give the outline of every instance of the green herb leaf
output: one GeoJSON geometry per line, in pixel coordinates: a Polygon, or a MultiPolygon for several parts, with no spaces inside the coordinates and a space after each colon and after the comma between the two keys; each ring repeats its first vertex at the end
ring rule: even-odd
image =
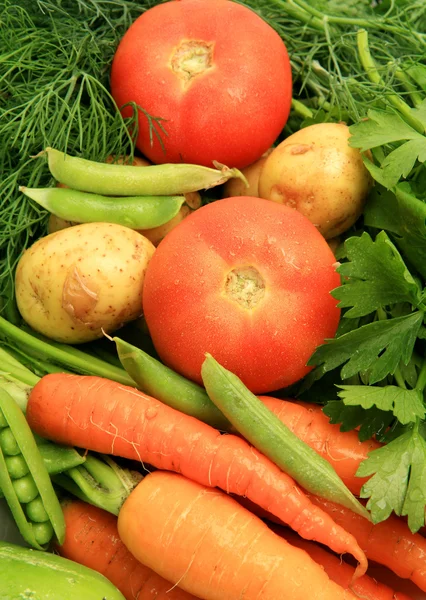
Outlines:
{"type": "Polygon", "coordinates": [[[358,436],[361,441],[365,441],[370,439],[375,436],[379,439],[382,437],[394,421],[393,413],[386,411],[382,411],[375,407],[364,409],[359,406],[347,406],[340,400],[328,402],[322,411],[329,417],[331,423],[340,424],[340,431],[350,431],[358,428],[358,436]]]}
{"type": "Polygon", "coordinates": [[[361,490],[361,496],[369,499],[367,506],[371,512],[372,521],[376,523],[385,520],[394,511],[398,516],[408,516],[408,524],[412,532],[418,531],[425,523],[426,485],[426,444],[416,427],[406,432],[381,448],[371,452],[366,460],[362,462],[357,472],[360,477],[372,476],[361,490]]]}
{"type": "Polygon", "coordinates": [[[368,381],[370,385],[382,380],[388,375],[394,373],[400,361],[407,365],[411,357],[418,332],[422,324],[424,314],[420,310],[409,315],[368,324],[341,336],[330,340],[318,347],[307,364],[314,366],[322,366],[323,372],[334,369],[341,365],[345,364],[341,371],[342,380],[361,372],[369,370],[368,381]]]}
{"type": "Polygon", "coordinates": [[[346,406],[360,406],[366,410],[374,406],[383,411],[392,411],[395,417],[403,424],[407,424],[411,422],[416,422],[418,418],[424,419],[426,410],[422,399],[422,395],[418,390],[414,389],[408,390],[394,385],[380,386],[353,385],[349,386],[342,385],[338,386],[342,391],[337,393],[346,406]]]}
{"type": "Polygon", "coordinates": [[[386,229],[395,234],[394,240],[404,259],[414,266],[421,275],[426,279],[426,204],[412,194],[410,187],[405,184],[398,184],[395,189],[395,193],[385,190],[379,186],[371,196],[364,212],[364,222],[366,226],[381,229],[386,229]]]}
{"type": "MultiPolygon", "coordinates": [[[[365,157],[364,162],[375,180],[388,189],[394,187],[401,178],[407,178],[413,169],[417,160],[423,163],[426,159],[426,137],[412,127],[397,114],[370,110],[368,114],[368,119],[350,127],[351,134],[350,145],[362,151],[399,142],[404,142],[386,156],[380,168],[365,157]]],[[[422,104],[416,110],[412,109],[413,117],[422,122],[426,115],[422,104]]]]}
{"type": "MultiPolygon", "coordinates": [[[[426,129],[426,99],[424,99],[422,103],[418,106],[416,108],[412,109],[412,111],[416,119],[422,122],[422,123],[425,127],[425,131],[426,129]]],[[[426,69],[424,66],[423,68],[425,75],[426,73],[426,69]]]]}
{"type": "Polygon", "coordinates": [[[387,188],[391,188],[396,185],[401,178],[407,178],[416,164],[416,161],[422,162],[426,162],[426,137],[419,137],[421,138],[411,140],[403,144],[386,156],[382,164],[383,177],[387,188]]]}
{"type": "Polygon", "coordinates": [[[351,136],[349,142],[352,147],[358,148],[363,152],[376,147],[404,140],[417,139],[422,139],[422,136],[396,113],[387,112],[383,112],[375,110],[368,110],[368,119],[351,126],[350,129],[351,136]]]}
{"type": "Polygon", "coordinates": [[[382,231],[377,236],[375,242],[366,231],[359,237],[352,237],[346,240],[345,245],[346,255],[349,260],[339,266],[338,271],[347,282],[332,292],[333,297],[339,300],[339,308],[353,307],[345,313],[345,317],[353,318],[364,316],[382,307],[402,302],[408,302],[415,305],[419,304],[421,300],[421,293],[417,284],[405,265],[398,251],[386,233],[382,231]]]}

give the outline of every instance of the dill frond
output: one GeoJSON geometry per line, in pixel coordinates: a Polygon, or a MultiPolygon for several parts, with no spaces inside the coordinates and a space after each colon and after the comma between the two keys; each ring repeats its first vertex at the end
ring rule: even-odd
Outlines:
{"type": "MultiPolygon", "coordinates": [[[[133,154],[137,111],[131,119],[123,119],[109,92],[109,71],[114,53],[120,39],[133,20],[154,3],[122,0],[42,0],[33,3],[23,0],[6,0],[0,10],[0,171],[1,175],[0,212],[0,296],[10,295],[14,271],[22,251],[38,237],[45,234],[47,213],[23,197],[18,189],[19,185],[49,185],[52,181],[44,158],[33,158],[48,145],[93,160],[103,160],[110,154],[133,154]]],[[[158,119],[145,114],[155,135],[164,128],[158,119]]]]}

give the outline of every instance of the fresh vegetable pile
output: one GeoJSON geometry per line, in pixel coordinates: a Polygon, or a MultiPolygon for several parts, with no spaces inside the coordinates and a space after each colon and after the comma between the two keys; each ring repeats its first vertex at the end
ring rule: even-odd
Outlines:
{"type": "Polygon", "coordinates": [[[147,598],[186,600],[324,599],[421,600],[426,592],[426,403],[425,317],[426,309],[426,11],[423,2],[347,2],[295,0],[167,0],[163,2],[40,0],[35,3],[6,0],[0,11],[0,169],[3,175],[0,208],[0,493],[27,549],[0,540],[0,596],[100,600],[147,598]],[[393,580],[374,568],[376,564],[394,572],[393,580]]]}

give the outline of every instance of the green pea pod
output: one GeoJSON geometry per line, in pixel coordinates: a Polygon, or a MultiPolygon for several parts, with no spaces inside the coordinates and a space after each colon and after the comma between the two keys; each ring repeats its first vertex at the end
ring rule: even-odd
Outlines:
{"type": "Polygon", "coordinates": [[[164,196],[188,193],[210,188],[224,183],[231,178],[236,177],[242,179],[248,185],[247,181],[243,174],[237,169],[214,163],[217,169],[185,163],[154,165],[138,168],[129,165],[102,163],[71,156],[52,148],[47,148],[40,155],[47,153],[50,172],[56,180],[74,189],[104,195],[131,196],[139,195],[148,196],[164,196]]]}
{"type": "Polygon", "coordinates": [[[232,430],[232,426],[222,413],[212,402],[203,388],[195,383],[178,374],[145,352],[118,337],[112,338],[116,345],[118,355],[122,365],[141,391],[188,415],[192,416],[214,427],[224,431],[232,430]]]}
{"type": "Polygon", "coordinates": [[[51,213],[65,220],[80,223],[104,222],[117,224],[134,229],[150,229],[165,224],[177,215],[185,200],[185,196],[143,196],[121,197],[110,197],[63,187],[37,188],[28,188],[24,186],[20,186],[19,190],[51,213]]]}
{"type": "Polygon", "coordinates": [[[342,505],[370,520],[369,513],[348,489],[330,464],[300,439],[246,387],[238,377],[220,365],[210,354],[206,354],[201,373],[206,390],[210,398],[225,415],[237,430],[254,446],[294,479],[309,492],[342,505]]]}
{"type": "MultiPolygon", "coordinates": [[[[26,462],[29,472],[33,478],[44,505],[55,534],[60,544],[63,543],[65,535],[65,523],[63,513],[58,499],[54,490],[48,473],[30,428],[23,413],[13,399],[4,389],[0,388],[0,409],[7,421],[10,428],[14,435],[20,449],[22,455],[26,462]]],[[[9,504],[16,518],[15,512],[16,504],[14,501],[12,506],[9,504]]],[[[6,494],[6,490],[1,486],[8,503],[10,498],[6,494]]],[[[21,531],[24,538],[30,543],[33,541],[26,538],[23,531],[21,531]]],[[[4,468],[6,466],[3,458],[4,468]]]]}
{"type": "Polygon", "coordinates": [[[125,600],[125,598],[113,584],[101,574],[89,568],[54,554],[20,547],[0,541],[0,597],[4,599],[16,600],[20,599],[49,600],[125,600]]]}
{"type": "Polygon", "coordinates": [[[62,446],[48,442],[38,445],[38,448],[44,464],[49,475],[55,475],[83,464],[86,460],[84,456],[78,453],[74,448],[62,446]]]}
{"type": "Polygon", "coordinates": [[[22,536],[26,542],[36,549],[43,550],[42,546],[36,540],[32,526],[32,524],[28,521],[23,509],[19,501],[10,478],[3,453],[0,447],[0,487],[3,497],[5,498],[12,513],[16,524],[22,536]]]}

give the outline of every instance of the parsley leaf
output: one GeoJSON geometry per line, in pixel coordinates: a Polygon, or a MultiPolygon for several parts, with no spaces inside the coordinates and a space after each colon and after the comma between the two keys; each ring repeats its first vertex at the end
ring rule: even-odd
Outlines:
{"type": "Polygon", "coordinates": [[[346,379],[358,373],[369,370],[368,381],[370,385],[382,380],[389,374],[394,374],[401,360],[404,364],[408,364],[414,349],[414,344],[424,316],[422,311],[417,311],[409,315],[371,323],[333,339],[318,347],[309,360],[308,365],[322,367],[322,373],[334,369],[341,365],[345,364],[341,371],[341,379],[346,379]]]}
{"type": "Polygon", "coordinates": [[[395,186],[401,178],[407,178],[413,169],[417,161],[426,162],[426,137],[422,136],[417,139],[413,139],[403,144],[386,156],[382,164],[382,169],[385,183],[387,188],[391,188],[395,186]]]}
{"type": "MultiPolygon", "coordinates": [[[[365,156],[364,161],[372,176],[386,188],[393,188],[401,178],[406,178],[411,173],[417,160],[421,162],[426,161],[426,137],[412,127],[397,114],[370,110],[367,119],[350,127],[351,136],[349,144],[364,152],[370,149],[395,143],[401,143],[398,147],[391,150],[381,164],[381,168],[375,165],[365,156]]],[[[423,104],[417,109],[412,111],[414,116],[420,120],[425,117],[423,104]]]]}
{"type": "Polygon", "coordinates": [[[340,430],[343,432],[359,428],[358,435],[360,441],[365,441],[370,439],[375,436],[379,439],[383,436],[395,420],[392,413],[388,411],[381,411],[376,406],[366,410],[359,406],[347,406],[340,400],[332,400],[327,403],[323,410],[333,424],[340,424],[340,430]]]}
{"type": "Polygon", "coordinates": [[[376,523],[387,519],[393,511],[400,516],[408,516],[408,524],[412,532],[418,531],[425,523],[426,485],[426,442],[415,427],[382,447],[371,452],[366,460],[361,463],[356,476],[364,477],[373,476],[362,486],[361,497],[369,498],[367,506],[371,513],[372,520],[376,523]]]}
{"type": "Polygon", "coordinates": [[[400,184],[395,187],[395,192],[385,191],[382,187],[378,186],[369,198],[364,214],[364,222],[366,226],[386,230],[392,233],[395,243],[405,259],[426,279],[426,203],[415,197],[408,186],[404,184],[400,184]]]}
{"type": "Polygon", "coordinates": [[[333,297],[339,300],[339,308],[353,307],[345,313],[345,317],[359,317],[364,316],[382,307],[402,302],[408,302],[415,305],[420,304],[421,294],[418,286],[408,270],[398,251],[386,233],[382,231],[377,236],[375,242],[366,231],[359,237],[348,238],[345,242],[346,257],[350,260],[339,266],[338,273],[349,281],[332,292],[333,297]]]}
{"type": "Polygon", "coordinates": [[[358,148],[363,152],[375,147],[384,145],[403,140],[422,138],[423,136],[420,134],[396,113],[384,112],[370,109],[367,113],[368,118],[350,127],[351,136],[349,142],[352,147],[358,148]]]}
{"type": "Polygon", "coordinates": [[[366,410],[374,406],[383,411],[391,411],[401,424],[415,423],[418,418],[424,419],[426,410],[422,399],[422,395],[418,390],[414,389],[408,390],[394,385],[380,386],[373,386],[353,385],[349,386],[341,385],[339,387],[342,391],[338,394],[346,406],[360,406],[366,410]]]}

